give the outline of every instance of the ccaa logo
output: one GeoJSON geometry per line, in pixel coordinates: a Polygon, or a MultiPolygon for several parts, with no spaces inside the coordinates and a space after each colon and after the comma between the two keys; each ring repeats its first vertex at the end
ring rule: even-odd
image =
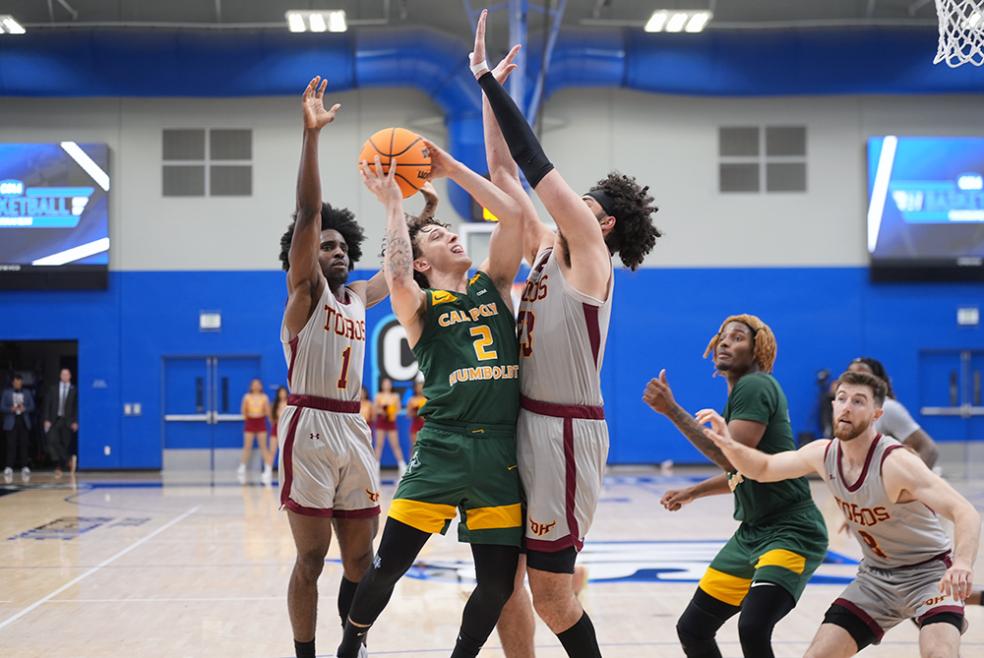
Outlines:
{"type": "Polygon", "coordinates": [[[10,179],[0,181],[0,195],[22,195],[24,190],[24,186],[22,181],[10,179]]]}

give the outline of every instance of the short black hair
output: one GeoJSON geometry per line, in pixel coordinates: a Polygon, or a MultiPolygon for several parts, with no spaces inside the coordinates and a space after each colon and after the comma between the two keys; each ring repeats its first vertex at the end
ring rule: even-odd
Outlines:
{"type": "Polygon", "coordinates": [[[892,388],[891,381],[883,364],[877,359],[870,357],[857,357],[851,363],[859,363],[865,365],[871,370],[873,375],[877,377],[885,383],[887,397],[893,399],[895,398],[894,392],[892,388]]]}
{"type": "Polygon", "coordinates": [[[865,386],[871,389],[876,407],[882,407],[887,396],[888,388],[887,382],[881,378],[875,375],[863,372],[845,371],[838,379],[836,388],[844,384],[858,386],[865,386]]]}
{"type": "Polygon", "coordinates": [[[652,215],[659,210],[653,203],[655,199],[648,194],[649,187],[640,185],[634,177],[613,171],[593,186],[592,190],[602,190],[611,200],[611,207],[605,210],[616,219],[614,229],[605,239],[611,253],[618,253],[623,264],[632,270],[637,269],[655,245],[656,241],[662,234],[654,224],[652,215]]]}
{"type": "Polygon", "coordinates": [[[12,377],[12,381],[18,380],[23,381],[23,377],[22,375],[18,373],[14,373],[12,377]]]}
{"type": "MultiPolygon", "coordinates": [[[[354,213],[346,208],[336,208],[327,203],[322,203],[321,216],[321,231],[332,229],[339,232],[345,241],[348,249],[350,271],[354,269],[355,263],[361,259],[362,253],[361,246],[365,239],[364,229],[356,222],[354,213]]],[[[279,257],[284,271],[289,270],[289,253],[296,222],[296,213],[293,220],[280,240],[281,249],[279,257]]]]}

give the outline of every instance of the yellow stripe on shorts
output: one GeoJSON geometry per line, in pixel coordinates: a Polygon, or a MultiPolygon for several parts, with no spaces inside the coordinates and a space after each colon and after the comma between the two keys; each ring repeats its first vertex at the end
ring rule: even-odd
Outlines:
{"type": "Polygon", "coordinates": [[[408,499],[393,499],[389,509],[388,516],[423,532],[432,533],[440,533],[448,520],[454,518],[456,511],[456,507],[451,505],[430,503],[408,499]]]}
{"type": "Polygon", "coordinates": [[[518,502],[512,505],[478,508],[466,510],[467,526],[469,530],[500,529],[519,527],[523,526],[521,506],[518,502]]]}
{"type": "Polygon", "coordinates": [[[750,589],[752,580],[738,577],[708,567],[698,585],[704,592],[716,599],[733,606],[739,606],[750,589]]]}
{"type": "Polygon", "coordinates": [[[760,557],[755,566],[756,569],[767,566],[777,566],[789,570],[798,575],[802,574],[805,570],[806,558],[794,552],[783,549],[773,549],[765,553],[760,557]]]}

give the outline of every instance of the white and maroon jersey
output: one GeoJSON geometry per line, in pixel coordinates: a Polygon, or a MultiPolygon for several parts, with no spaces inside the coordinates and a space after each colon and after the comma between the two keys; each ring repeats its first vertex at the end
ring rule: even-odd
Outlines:
{"type": "Polygon", "coordinates": [[[537,254],[521,297],[517,326],[519,341],[521,394],[526,398],[557,404],[599,406],[603,404],[600,376],[608,331],[613,296],[614,274],[610,273],[607,298],[603,301],[593,298],[574,289],[563,276],[556,249],[546,248],[537,254]]]}
{"type": "Polygon", "coordinates": [[[288,367],[288,385],[292,395],[304,395],[343,401],[359,401],[361,392],[366,338],[366,309],[361,299],[347,287],[343,288],[346,303],[339,302],[326,284],[323,293],[306,325],[294,338],[290,340],[286,326],[282,323],[281,338],[288,367]]]}
{"type": "Polygon", "coordinates": [[[841,465],[842,458],[841,440],[833,439],[827,447],[824,458],[827,484],[862,548],[864,564],[877,569],[890,569],[924,563],[949,552],[951,543],[936,514],[924,504],[917,501],[900,503],[890,500],[886,492],[882,472],[882,465],[888,454],[894,450],[905,448],[897,440],[879,434],[872,443],[860,475],[856,482],[846,482],[841,465]]]}

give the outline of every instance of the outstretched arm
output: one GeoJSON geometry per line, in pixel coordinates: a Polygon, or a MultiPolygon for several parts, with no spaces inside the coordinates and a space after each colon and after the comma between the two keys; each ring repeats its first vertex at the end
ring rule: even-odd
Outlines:
{"type": "Polygon", "coordinates": [[[519,108],[485,64],[485,50],[484,45],[487,11],[482,11],[476,31],[473,69],[494,114],[513,159],[520,168],[556,223],[568,245],[576,285],[586,289],[593,289],[607,285],[611,268],[610,255],[604,240],[599,221],[581,198],[565,181],[547,158],[540,144],[519,108]]]}
{"type": "Polygon", "coordinates": [[[316,76],[308,85],[302,94],[302,111],[304,128],[302,150],[297,182],[295,226],[289,252],[289,267],[287,279],[289,297],[285,314],[285,322],[291,336],[296,335],[305,325],[313,309],[313,304],[320,296],[326,283],[318,261],[320,246],[322,198],[318,160],[318,142],[321,129],[333,121],[341,105],[335,104],[329,110],[324,107],[324,92],[328,82],[316,76]]]}
{"type": "Polygon", "coordinates": [[[373,169],[364,161],[360,163],[360,171],[364,183],[383,205],[386,211],[386,230],[384,264],[384,275],[389,290],[393,311],[405,329],[411,348],[419,340],[422,329],[421,318],[425,302],[425,295],[413,278],[412,247],[402,205],[402,194],[395,180],[397,158],[391,158],[388,173],[383,173],[380,159],[377,154],[373,169]]]}
{"type": "Polygon", "coordinates": [[[900,502],[918,501],[954,522],[954,553],[952,566],[948,568],[940,584],[941,593],[963,600],[970,596],[973,582],[973,567],[977,556],[981,527],[981,518],[974,506],[961,495],[948,483],[929,469],[917,455],[903,449],[894,450],[883,460],[882,473],[886,492],[890,499],[900,502]]]}
{"type": "Polygon", "coordinates": [[[449,177],[467,191],[472,198],[499,218],[490,241],[489,256],[478,268],[490,276],[503,299],[511,305],[511,290],[522,256],[522,227],[519,217],[521,208],[513,198],[490,181],[476,173],[431,142],[424,140],[431,155],[431,178],[449,177]]]}
{"type": "Polygon", "coordinates": [[[830,440],[823,439],[814,441],[799,449],[772,454],[768,454],[739,442],[733,438],[728,425],[718,413],[709,409],[703,409],[696,416],[697,422],[701,424],[709,423],[710,427],[703,430],[707,438],[712,440],[734,467],[745,476],[758,482],[774,482],[804,476],[812,471],[824,475],[823,457],[830,440]]]}
{"type": "MultiPolygon", "coordinates": [[[[538,252],[554,243],[554,234],[540,219],[532,202],[521,182],[516,164],[512,157],[487,99],[483,93],[483,124],[488,168],[492,182],[515,200],[520,207],[523,237],[523,253],[528,263],[532,265],[538,252]]],[[[492,72],[497,81],[502,85],[516,66],[513,62],[521,46],[515,45],[492,72]]],[[[476,54],[472,52],[472,61],[476,63],[476,54]]],[[[484,49],[484,41],[479,45],[484,49]]]]}

